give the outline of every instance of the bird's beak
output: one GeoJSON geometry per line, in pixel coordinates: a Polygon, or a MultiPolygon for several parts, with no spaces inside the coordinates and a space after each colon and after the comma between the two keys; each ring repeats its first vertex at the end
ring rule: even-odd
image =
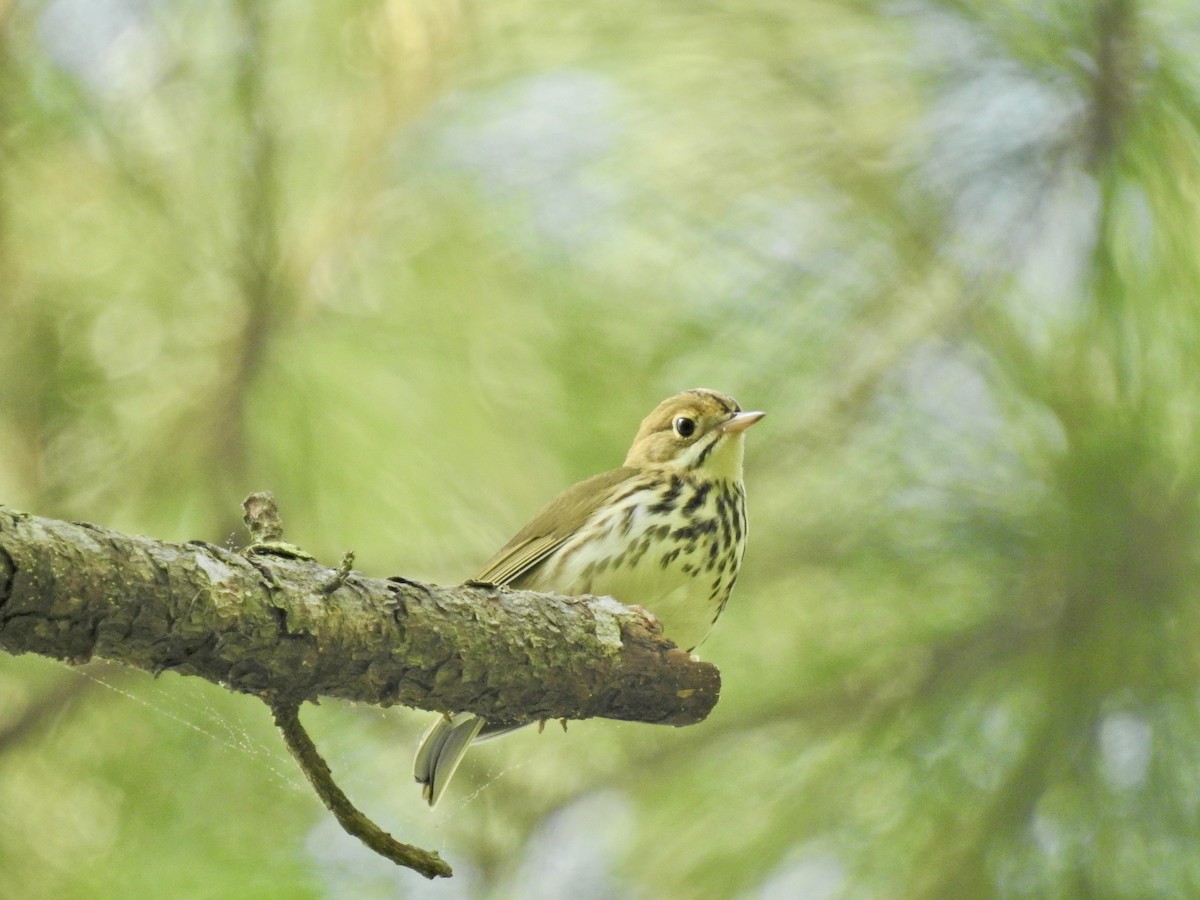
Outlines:
{"type": "Polygon", "coordinates": [[[736,433],[744,431],[764,417],[767,413],[760,411],[753,411],[751,412],[740,412],[735,414],[721,426],[722,433],[736,433]]]}

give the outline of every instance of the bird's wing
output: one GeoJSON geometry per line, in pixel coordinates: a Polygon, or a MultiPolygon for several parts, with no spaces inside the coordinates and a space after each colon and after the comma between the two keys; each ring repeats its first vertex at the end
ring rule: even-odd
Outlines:
{"type": "Polygon", "coordinates": [[[499,585],[507,585],[520,576],[527,573],[542,562],[564,542],[565,538],[559,538],[554,535],[547,534],[514,544],[510,543],[475,576],[474,580],[499,585]]]}
{"type": "Polygon", "coordinates": [[[500,585],[512,584],[533,571],[569,539],[603,503],[616,494],[624,483],[630,480],[637,470],[624,467],[602,473],[573,485],[541,509],[532,520],[489,560],[475,576],[473,580],[500,585]]]}

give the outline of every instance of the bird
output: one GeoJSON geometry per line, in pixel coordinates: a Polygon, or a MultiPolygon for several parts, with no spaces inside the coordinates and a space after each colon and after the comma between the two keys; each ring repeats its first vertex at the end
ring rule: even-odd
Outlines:
{"type": "MultiPolygon", "coordinates": [[[[744,411],[730,395],[699,387],[664,399],[643,419],[622,466],[599,474],[571,486],[547,504],[475,574],[473,581],[519,589],[570,595],[604,595],[648,611],[661,623],[664,636],[690,653],[705,639],[730,597],[745,552],[747,532],[743,478],[744,431],[764,417],[762,411],[744,411]]],[[[414,761],[414,776],[431,808],[439,801],[470,744],[520,728],[522,724],[491,725],[471,713],[439,717],[422,738],[414,761]]]]}

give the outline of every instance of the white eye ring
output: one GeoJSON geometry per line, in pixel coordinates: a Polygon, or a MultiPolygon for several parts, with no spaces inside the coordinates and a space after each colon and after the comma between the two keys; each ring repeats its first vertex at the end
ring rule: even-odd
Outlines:
{"type": "Polygon", "coordinates": [[[685,439],[689,438],[696,432],[696,423],[693,418],[682,416],[675,419],[673,423],[673,429],[678,436],[685,439]]]}

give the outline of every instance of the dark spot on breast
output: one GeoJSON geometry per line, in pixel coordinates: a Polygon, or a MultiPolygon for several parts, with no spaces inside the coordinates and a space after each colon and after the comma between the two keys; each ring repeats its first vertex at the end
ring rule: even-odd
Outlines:
{"type": "Polygon", "coordinates": [[[669,485],[659,498],[658,502],[648,507],[647,511],[652,514],[662,514],[674,510],[684,486],[684,480],[679,475],[672,475],[669,485]]]}
{"type": "Polygon", "coordinates": [[[714,540],[708,543],[707,561],[704,567],[705,571],[714,571],[717,567],[720,560],[718,554],[721,546],[719,542],[714,540]]]}
{"type": "Polygon", "coordinates": [[[704,505],[712,488],[712,482],[705,481],[697,486],[692,496],[684,506],[682,510],[685,516],[689,516],[693,514],[704,505]]]}
{"type": "Polygon", "coordinates": [[[678,527],[671,533],[671,537],[677,540],[685,540],[693,542],[700,537],[716,533],[718,526],[717,520],[710,518],[697,518],[690,525],[678,527]]]}

